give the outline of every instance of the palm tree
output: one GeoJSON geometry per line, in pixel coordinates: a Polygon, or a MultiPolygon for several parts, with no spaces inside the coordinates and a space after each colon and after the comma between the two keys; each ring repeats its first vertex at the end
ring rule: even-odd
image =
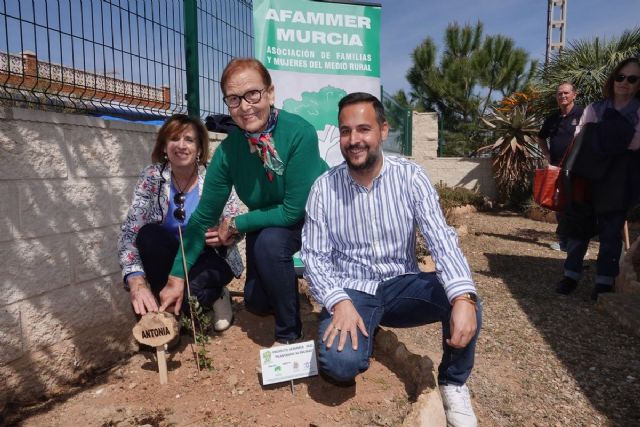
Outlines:
{"type": "Polygon", "coordinates": [[[564,82],[572,82],[577,89],[580,103],[586,105],[602,98],[602,88],[610,71],[621,61],[626,58],[640,55],[640,26],[632,30],[625,31],[621,36],[607,41],[599,38],[570,42],[568,48],[552,57],[548,64],[542,67],[539,71],[542,83],[538,89],[541,95],[542,109],[547,112],[554,111],[557,107],[555,101],[555,93],[558,85],[564,82]]]}

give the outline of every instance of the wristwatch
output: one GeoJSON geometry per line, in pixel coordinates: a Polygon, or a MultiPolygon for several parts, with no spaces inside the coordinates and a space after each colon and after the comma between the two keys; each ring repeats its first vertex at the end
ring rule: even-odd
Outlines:
{"type": "Polygon", "coordinates": [[[457,296],[454,300],[454,302],[460,299],[461,300],[468,302],[474,305],[476,305],[478,300],[477,296],[475,293],[471,292],[467,292],[457,296]]]}

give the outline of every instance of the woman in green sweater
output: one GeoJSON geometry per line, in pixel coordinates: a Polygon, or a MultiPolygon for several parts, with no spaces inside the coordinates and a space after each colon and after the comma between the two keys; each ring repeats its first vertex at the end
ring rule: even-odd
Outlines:
{"type": "MultiPolygon", "coordinates": [[[[257,59],[239,58],[228,63],[221,77],[221,87],[231,116],[240,129],[231,132],[215,152],[205,180],[201,199],[197,209],[192,215],[184,235],[186,261],[188,270],[201,252],[206,230],[216,224],[232,188],[249,209],[248,213],[226,218],[217,227],[217,238],[225,245],[238,233],[246,233],[246,279],[244,293],[245,304],[248,309],[262,314],[275,313],[275,340],[283,343],[295,341],[301,337],[302,331],[299,309],[297,280],[291,256],[300,248],[305,204],[311,187],[317,177],[328,169],[319,152],[317,134],[313,126],[299,116],[274,108],[274,87],[267,69],[257,59]]],[[[171,310],[179,314],[184,286],[184,272],[182,255],[178,252],[168,283],[160,295],[162,310],[171,310]]]]}

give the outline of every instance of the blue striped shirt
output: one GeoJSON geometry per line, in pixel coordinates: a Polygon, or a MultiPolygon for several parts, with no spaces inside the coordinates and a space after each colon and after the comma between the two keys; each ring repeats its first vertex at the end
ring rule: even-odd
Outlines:
{"type": "Polygon", "coordinates": [[[381,170],[369,189],[358,184],[350,175],[346,163],[336,166],[318,178],[312,188],[306,206],[306,219],[302,234],[301,257],[305,265],[305,278],[309,283],[312,296],[330,311],[337,302],[349,298],[344,287],[374,295],[379,284],[396,276],[419,273],[415,251],[417,226],[422,233],[436,266],[436,273],[450,301],[467,292],[476,292],[468,264],[459,247],[456,232],[446,224],[438,200],[438,195],[425,173],[418,165],[402,158],[384,156],[381,170]]]}

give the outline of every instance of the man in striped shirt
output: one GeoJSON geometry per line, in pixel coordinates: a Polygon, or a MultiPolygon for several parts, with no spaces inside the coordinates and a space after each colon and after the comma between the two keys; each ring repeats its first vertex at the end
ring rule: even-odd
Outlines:
{"type": "Polygon", "coordinates": [[[438,202],[437,194],[421,167],[404,159],[383,155],[382,144],[388,133],[388,125],[381,102],[371,94],[353,93],[343,98],[339,104],[340,148],[345,161],[318,178],[311,190],[306,207],[306,218],[303,230],[301,255],[305,266],[305,275],[314,298],[325,306],[320,316],[318,360],[321,372],[337,384],[352,385],[357,374],[367,369],[372,351],[374,331],[378,326],[405,327],[441,322],[443,331],[443,357],[439,368],[438,379],[449,426],[473,426],[477,424],[465,383],[473,367],[475,346],[481,323],[481,311],[468,264],[459,247],[456,232],[446,224],[438,202]],[[423,235],[436,266],[436,273],[420,273],[415,253],[417,226],[423,235]]]}

